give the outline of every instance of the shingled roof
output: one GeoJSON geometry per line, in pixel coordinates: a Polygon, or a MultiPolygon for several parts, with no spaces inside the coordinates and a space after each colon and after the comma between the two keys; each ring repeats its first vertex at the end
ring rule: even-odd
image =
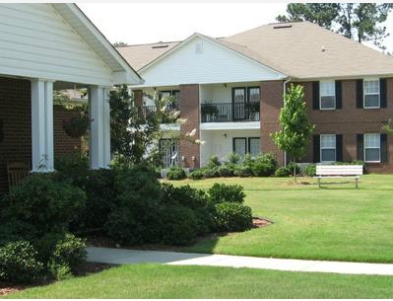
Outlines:
{"type": "MultiPolygon", "coordinates": [[[[234,35],[226,38],[212,39],[218,43],[275,70],[295,79],[338,78],[352,78],[368,76],[393,76],[393,58],[354,41],[327,30],[309,22],[290,23],[269,24],[234,35]]],[[[117,50],[138,70],[155,60],[181,42],[173,42],[165,43],[161,42],[156,44],[128,46],[117,50]]]]}

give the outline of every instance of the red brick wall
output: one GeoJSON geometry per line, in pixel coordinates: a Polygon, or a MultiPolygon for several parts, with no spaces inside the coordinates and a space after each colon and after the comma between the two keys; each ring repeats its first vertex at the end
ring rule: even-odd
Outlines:
{"type": "Polygon", "coordinates": [[[280,129],[279,122],[279,118],[280,110],[283,105],[283,81],[273,81],[269,82],[260,82],[261,98],[261,104],[260,125],[261,131],[261,148],[263,152],[271,152],[275,154],[277,158],[279,165],[283,165],[284,161],[284,155],[282,151],[280,151],[274,143],[270,135],[280,129]]]}
{"type": "MultiPolygon", "coordinates": [[[[311,122],[316,125],[315,130],[315,135],[324,134],[343,134],[343,160],[348,161],[357,160],[356,134],[373,133],[382,133],[381,129],[382,123],[393,117],[393,78],[387,80],[387,94],[388,104],[387,108],[375,109],[362,109],[356,108],[356,80],[346,80],[342,81],[342,109],[329,111],[312,110],[312,82],[304,83],[305,88],[305,98],[311,122]]],[[[389,163],[367,164],[367,170],[371,172],[389,172],[393,171],[393,138],[388,136],[389,159],[389,163]]],[[[308,153],[303,160],[305,162],[312,162],[313,158],[312,142],[310,144],[308,153]]]]}
{"type": "MultiPolygon", "coordinates": [[[[0,195],[6,192],[8,188],[6,165],[6,161],[27,161],[31,164],[31,88],[30,80],[25,80],[0,77],[0,118],[3,122],[3,131],[4,139],[0,143],[0,195]]],[[[77,147],[81,147],[81,139],[70,138],[64,132],[62,128],[62,120],[70,117],[70,112],[65,111],[63,108],[54,106],[54,148],[55,156],[63,155],[72,152],[77,147]]]]}
{"type": "MultiPolygon", "coordinates": [[[[193,85],[184,85],[180,86],[180,106],[181,118],[187,120],[185,124],[180,126],[180,134],[184,136],[187,132],[191,132],[195,128],[197,132],[193,139],[199,139],[199,124],[200,120],[199,113],[199,85],[195,84],[193,85]]],[[[187,141],[181,140],[179,146],[179,151],[181,156],[184,156],[184,167],[195,168],[200,167],[200,150],[199,145],[194,144],[187,141]],[[194,155],[195,161],[191,161],[194,155]]]]}

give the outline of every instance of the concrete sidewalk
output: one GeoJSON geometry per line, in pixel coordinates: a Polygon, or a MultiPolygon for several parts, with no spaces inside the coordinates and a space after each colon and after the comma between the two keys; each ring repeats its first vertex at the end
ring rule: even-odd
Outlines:
{"type": "Polygon", "coordinates": [[[393,275],[393,264],[356,263],[352,262],[323,261],[284,259],[263,258],[240,256],[202,254],[158,251],[148,251],[106,248],[88,247],[88,261],[112,264],[158,263],[173,265],[191,265],[214,266],[242,268],[250,268],[265,269],[287,271],[310,272],[318,272],[347,274],[380,275],[393,275]]]}

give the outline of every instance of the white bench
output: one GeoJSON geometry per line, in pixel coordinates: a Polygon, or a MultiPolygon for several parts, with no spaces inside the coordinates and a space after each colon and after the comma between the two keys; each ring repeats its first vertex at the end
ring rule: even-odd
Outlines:
{"type": "Polygon", "coordinates": [[[328,178],[355,178],[356,188],[358,188],[358,182],[361,175],[363,175],[363,166],[361,165],[317,165],[316,168],[316,175],[314,178],[318,179],[318,187],[320,187],[321,181],[321,179],[328,178]]]}

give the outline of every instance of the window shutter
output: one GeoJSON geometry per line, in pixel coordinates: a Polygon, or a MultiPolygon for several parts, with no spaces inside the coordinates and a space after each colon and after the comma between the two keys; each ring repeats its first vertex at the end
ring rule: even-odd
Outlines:
{"type": "Polygon", "coordinates": [[[359,108],[363,108],[363,80],[357,80],[356,83],[356,107],[359,108]]]}
{"type": "Polygon", "coordinates": [[[380,136],[381,142],[380,140],[381,154],[381,162],[383,163],[387,163],[388,161],[388,147],[387,134],[381,134],[380,136]]]}
{"type": "Polygon", "coordinates": [[[343,162],[343,135],[336,135],[336,161],[339,162],[343,162]]]}
{"type": "Polygon", "coordinates": [[[357,134],[357,160],[364,161],[364,135],[362,134],[357,134]]]}
{"type": "Polygon", "coordinates": [[[313,85],[313,110],[319,110],[320,108],[320,93],[319,81],[316,81],[312,83],[313,85]]]}
{"type": "Polygon", "coordinates": [[[342,81],[335,81],[336,98],[336,109],[342,109],[342,81]]]}
{"type": "Polygon", "coordinates": [[[320,136],[318,135],[314,135],[313,138],[313,159],[314,163],[319,163],[320,161],[320,136]]]}
{"type": "Polygon", "coordinates": [[[387,106],[387,86],[386,79],[380,79],[380,108],[386,108],[387,106]]]}

